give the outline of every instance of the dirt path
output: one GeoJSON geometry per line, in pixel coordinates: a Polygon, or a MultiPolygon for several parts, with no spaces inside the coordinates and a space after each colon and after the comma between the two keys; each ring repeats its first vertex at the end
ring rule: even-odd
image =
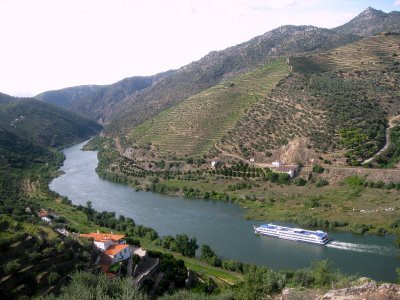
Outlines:
{"type": "Polygon", "coordinates": [[[398,116],[393,116],[389,118],[389,125],[386,129],[386,142],[383,148],[382,148],[375,154],[370,158],[366,160],[362,163],[363,165],[368,163],[375,159],[376,157],[380,155],[385,151],[387,150],[390,144],[390,131],[395,125],[395,120],[400,118],[400,115],[396,115],[398,116]]]}
{"type": "Polygon", "coordinates": [[[272,166],[271,164],[263,163],[251,162],[240,156],[226,151],[221,148],[217,145],[216,144],[213,146],[225,156],[231,157],[237,159],[241,161],[247,161],[248,163],[257,167],[264,168],[271,168],[272,166]]]}
{"type": "Polygon", "coordinates": [[[114,139],[116,147],[120,155],[121,156],[125,156],[124,154],[124,150],[120,142],[120,141],[119,137],[117,137],[114,139]]]}

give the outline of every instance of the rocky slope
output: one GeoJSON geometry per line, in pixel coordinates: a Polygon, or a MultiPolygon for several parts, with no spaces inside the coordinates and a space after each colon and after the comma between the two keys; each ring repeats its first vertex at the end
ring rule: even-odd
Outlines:
{"type": "Polygon", "coordinates": [[[382,11],[374,9],[369,7],[353,19],[347,23],[343,25],[333,29],[336,32],[342,34],[353,34],[361,36],[369,36],[383,32],[400,32],[400,12],[396,11],[393,11],[389,13],[385,13],[382,11]]]}
{"type": "Polygon", "coordinates": [[[115,106],[126,97],[134,94],[150,86],[166,76],[169,76],[174,72],[170,71],[163,73],[146,77],[139,77],[141,76],[127,78],[110,85],[90,85],[66,88],[61,90],[47,91],[34,97],[38,99],[67,109],[95,120],[103,124],[105,120],[109,120],[115,111],[115,106]]]}
{"type": "Polygon", "coordinates": [[[293,288],[286,288],[277,299],[282,300],[302,300],[300,299],[309,300],[361,300],[368,299],[379,300],[400,299],[400,285],[384,283],[385,284],[380,284],[367,278],[360,278],[355,286],[339,289],[333,289],[325,293],[321,293],[320,291],[310,290],[301,290],[293,288]]]}

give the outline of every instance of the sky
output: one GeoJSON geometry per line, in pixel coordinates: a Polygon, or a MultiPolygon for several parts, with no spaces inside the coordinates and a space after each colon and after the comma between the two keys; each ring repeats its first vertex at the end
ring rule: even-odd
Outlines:
{"type": "Polygon", "coordinates": [[[220,50],[248,40],[282,25],[311,25],[328,28],[333,28],[350,20],[369,6],[388,12],[400,9],[400,0],[250,0],[59,0],[0,0],[0,92],[16,96],[33,96],[45,91],[86,84],[109,84],[131,76],[156,74],[170,69],[175,69],[199,59],[211,51],[220,50]]]}

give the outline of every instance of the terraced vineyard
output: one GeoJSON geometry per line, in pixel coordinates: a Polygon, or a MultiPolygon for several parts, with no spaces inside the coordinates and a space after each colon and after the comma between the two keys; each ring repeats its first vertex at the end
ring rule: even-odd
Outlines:
{"type": "Polygon", "coordinates": [[[373,37],[324,53],[290,59],[293,75],[282,83],[266,97],[253,105],[246,115],[242,117],[216,147],[224,153],[233,153],[244,158],[255,157],[260,161],[267,161],[278,158],[282,151],[296,141],[302,140],[295,152],[311,152],[315,155],[305,155],[302,162],[309,163],[307,157],[336,157],[339,162],[343,155],[342,148],[347,148],[346,157],[348,164],[358,164],[375,153],[385,144],[385,131],[387,116],[399,114],[400,101],[398,96],[399,72],[400,37],[395,35],[373,37]]]}
{"type": "Polygon", "coordinates": [[[264,98],[278,82],[288,75],[288,69],[285,64],[285,60],[281,59],[247,73],[234,77],[188,99],[178,105],[163,112],[133,129],[128,136],[128,143],[142,146],[152,143],[152,149],[162,156],[173,156],[182,157],[186,155],[198,157],[207,153],[214,143],[220,140],[242,115],[249,106],[264,98]]]}

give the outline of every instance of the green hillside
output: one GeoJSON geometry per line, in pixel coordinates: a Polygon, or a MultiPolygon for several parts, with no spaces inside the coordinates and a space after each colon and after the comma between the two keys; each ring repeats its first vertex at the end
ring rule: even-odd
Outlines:
{"type": "Polygon", "coordinates": [[[248,41],[220,51],[213,51],[199,60],[182,67],[142,91],[128,96],[116,106],[111,122],[105,129],[106,133],[117,135],[126,134],[135,126],[155,116],[165,110],[193,96],[206,90],[235,75],[261,66],[278,58],[332,49],[356,41],[360,37],[353,35],[342,35],[328,29],[319,28],[312,26],[300,26],[286,25],[267,32],[248,41]]]}
{"type": "Polygon", "coordinates": [[[307,163],[307,155],[300,157],[294,155],[303,151],[314,152],[314,157],[320,156],[340,162],[344,160],[353,165],[357,165],[377,152],[385,142],[385,131],[388,116],[399,115],[400,100],[398,96],[399,72],[400,36],[396,35],[382,36],[384,35],[364,39],[360,41],[328,52],[315,54],[304,57],[296,57],[289,59],[293,74],[266,97],[254,104],[245,116],[239,120],[224,140],[220,142],[219,149],[245,158],[251,155],[256,157],[261,161],[280,158],[284,155],[286,161],[302,160],[307,163]],[[298,138],[303,138],[304,143],[292,144],[298,138]],[[294,146],[288,151],[290,145],[294,146]]]}
{"type": "Polygon", "coordinates": [[[289,73],[285,61],[281,59],[247,73],[234,77],[188,99],[176,106],[164,111],[155,117],[132,129],[128,136],[128,144],[133,144],[141,146],[151,143],[153,148],[158,154],[181,157],[185,155],[198,157],[206,153],[235,123],[249,106],[261,99],[281,80],[289,73]]]}
{"type": "Polygon", "coordinates": [[[0,97],[0,127],[9,132],[13,133],[22,138],[39,145],[46,145],[54,147],[61,147],[73,144],[83,140],[99,132],[102,127],[95,122],[63,109],[37,100],[32,98],[16,98],[2,94],[0,97]]]}

